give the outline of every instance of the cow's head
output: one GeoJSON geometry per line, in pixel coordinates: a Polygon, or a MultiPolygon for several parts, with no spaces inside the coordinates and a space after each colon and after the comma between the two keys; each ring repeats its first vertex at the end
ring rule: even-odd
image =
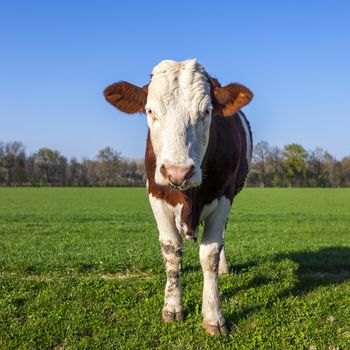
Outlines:
{"type": "Polygon", "coordinates": [[[209,76],[201,65],[194,60],[179,62],[164,60],[153,69],[149,84],[141,88],[126,82],[120,82],[107,87],[104,91],[104,95],[107,100],[121,111],[128,113],[146,113],[153,148],[156,158],[155,182],[160,185],[168,185],[183,190],[191,187],[200,185],[202,178],[201,165],[208,145],[211,120],[217,115],[226,116],[231,116],[241,108],[250,102],[253,95],[250,90],[239,84],[230,84],[223,87],[214,79],[209,76]]]}

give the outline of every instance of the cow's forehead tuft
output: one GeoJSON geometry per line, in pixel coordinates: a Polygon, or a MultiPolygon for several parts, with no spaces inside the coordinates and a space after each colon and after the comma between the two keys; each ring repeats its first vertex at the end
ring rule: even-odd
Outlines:
{"type": "Polygon", "coordinates": [[[199,73],[203,75],[207,75],[205,70],[203,66],[202,65],[198,63],[196,59],[188,59],[190,60],[181,61],[179,62],[171,60],[164,60],[160,62],[157,66],[155,66],[152,72],[152,76],[154,76],[160,74],[169,74],[169,75],[173,74],[175,75],[180,74],[184,71],[195,73],[199,73]]]}
{"type": "Polygon", "coordinates": [[[190,108],[199,104],[205,97],[210,95],[210,87],[207,74],[203,66],[194,59],[179,62],[167,60],[161,62],[154,68],[152,73],[148,91],[148,95],[149,99],[165,105],[166,109],[179,103],[179,98],[181,98],[181,104],[183,108],[186,105],[190,108]]]}

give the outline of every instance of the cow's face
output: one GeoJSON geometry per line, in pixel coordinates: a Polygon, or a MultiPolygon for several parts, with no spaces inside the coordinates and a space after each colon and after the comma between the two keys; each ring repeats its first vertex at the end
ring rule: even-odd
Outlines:
{"type": "Polygon", "coordinates": [[[208,76],[203,67],[194,60],[179,62],[166,60],[162,62],[153,69],[150,83],[142,88],[123,82],[112,85],[105,89],[104,93],[107,100],[121,110],[128,113],[142,112],[146,113],[150,132],[151,140],[156,159],[155,182],[160,185],[176,187],[181,190],[200,185],[202,178],[201,166],[209,141],[209,130],[212,118],[217,114],[224,116],[232,115],[251,100],[252,92],[240,84],[233,84],[223,87],[208,76]]]}
{"type": "Polygon", "coordinates": [[[185,62],[164,61],[154,68],[148,90],[147,102],[145,107],[153,149],[157,160],[155,176],[156,183],[160,185],[169,185],[183,189],[200,184],[202,179],[201,170],[201,165],[209,140],[209,129],[211,120],[212,106],[209,81],[203,68],[195,60],[183,61],[185,62]]]}

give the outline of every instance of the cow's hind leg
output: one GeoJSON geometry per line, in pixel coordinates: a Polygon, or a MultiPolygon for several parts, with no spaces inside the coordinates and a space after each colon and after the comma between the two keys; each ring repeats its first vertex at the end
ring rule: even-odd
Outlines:
{"type": "Polygon", "coordinates": [[[204,281],[203,292],[202,312],[203,316],[203,321],[202,325],[206,332],[210,334],[226,334],[228,331],[225,325],[225,320],[222,314],[220,304],[217,279],[220,254],[223,247],[223,232],[230,209],[231,205],[230,201],[225,197],[221,197],[217,207],[214,212],[211,213],[205,221],[203,237],[200,246],[200,260],[203,272],[204,281]]]}
{"type": "MultiPolygon", "coordinates": [[[[223,246],[220,253],[219,262],[218,274],[221,275],[228,274],[229,272],[229,267],[227,261],[225,251],[225,249],[224,244],[223,246]]],[[[223,240],[224,242],[225,231],[223,233],[223,240]]]]}

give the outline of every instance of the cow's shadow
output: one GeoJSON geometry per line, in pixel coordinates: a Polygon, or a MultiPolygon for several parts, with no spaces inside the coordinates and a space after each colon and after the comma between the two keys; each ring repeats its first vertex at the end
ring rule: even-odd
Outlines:
{"type": "MultiPolygon", "coordinates": [[[[328,247],[315,251],[304,251],[278,254],[272,257],[268,258],[268,262],[278,263],[287,260],[294,262],[297,267],[294,272],[295,282],[291,288],[287,288],[277,295],[280,300],[292,296],[302,296],[320,287],[337,284],[350,280],[350,247],[328,247]]],[[[276,298],[272,298],[263,305],[258,305],[246,308],[238,312],[234,308],[230,308],[225,314],[228,324],[235,323],[249,314],[259,311],[263,307],[272,306],[276,298]]],[[[223,300],[232,298],[238,292],[243,289],[256,288],[262,287],[272,281],[268,278],[260,275],[254,278],[248,283],[236,289],[226,290],[222,295],[223,300]]],[[[240,274],[239,269],[237,272],[237,266],[233,265],[230,271],[231,274],[240,274]]],[[[248,269],[260,264],[256,261],[252,261],[251,266],[248,262],[248,269]]]]}
{"type": "Polygon", "coordinates": [[[276,261],[279,261],[283,259],[290,259],[297,263],[299,266],[296,272],[298,282],[295,287],[291,290],[291,294],[298,295],[309,291],[321,286],[326,286],[330,284],[338,284],[350,279],[350,247],[327,247],[314,252],[298,252],[286,254],[280,254],[276,256],[276,261]]]}
{"type": "MultiPolygon", "coordinates": [[[[339,284],[350,279],[350,247],[341,247],[328,247],[320,249],[316,251],[300,251],[288,253],[283,253],[264,258],[256,257],[255,261],[249,261],[242,264],[231,264],[229,278],[234,278],[238,275],[250,270],[257,268],[266,263],[273,264],[282,264],[289,261],[295,268],[292,273],[294,274],[294,283],[292,287],[282,290],[277,296],[280,300],[292,296],[302,296],[322,286],[339,284]]],[[[231,288],[220,291],[222,302],[228,301],[241,291],[253,288],[262,288],[270,283],[275,283],[269,277],[259,273],[248,282],[235,288],[231,288]]],[[[276,296],[264,301],[263,305],[256,305],[237,311],[234,306],[224,311],[224,315],[228,324],[233,324],[264,307],[272,306],[276,299],[276,296]]],[[[185,272],[188,273],[201,270],[200,265],[184,267],[185,272]]],[[[194,309],[186,311],[194,313],[194,309]]],[[[288,269],[288,263],[283,268],[288,269]]],[[[192,307],[195,307],[193,303],[192,307]]]]}

